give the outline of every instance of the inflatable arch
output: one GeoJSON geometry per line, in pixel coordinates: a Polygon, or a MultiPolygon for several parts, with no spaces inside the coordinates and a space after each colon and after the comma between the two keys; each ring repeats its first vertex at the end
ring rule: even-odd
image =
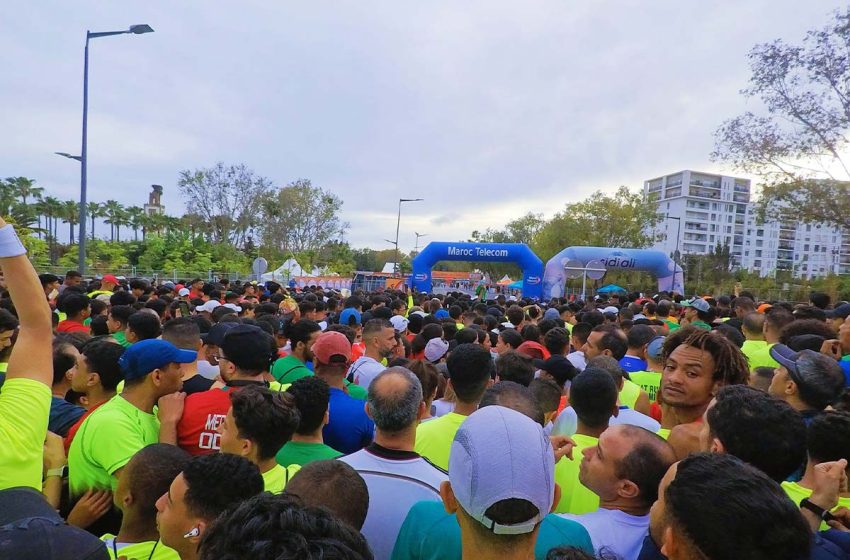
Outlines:
{"type": "Polygon", "coordinates": [[[412,284],[418,291],[428,293],[432,288],[431,268],[440,261],[515,262],[522,268],[522,282],[523,297],[540,299],[543,271],[543,262],[527,245],[510,243],[473,243],[431,242],[412,260],[412,284]]]}
{"type": "Polygon", "coordinates": [[[564,267],[568,260],[579,260],[586,266],[589,261],[596,260],[601,261],[608,270],[639,271],[650,272],[657,277],[659,291],[677,292],[684,295],[684,280],[682,268],[661,251],[636,249],[576,246],[564,249],[547,262],[544,274],[542,290],[544,299],[563,296],[566,277],[564,267]]]}

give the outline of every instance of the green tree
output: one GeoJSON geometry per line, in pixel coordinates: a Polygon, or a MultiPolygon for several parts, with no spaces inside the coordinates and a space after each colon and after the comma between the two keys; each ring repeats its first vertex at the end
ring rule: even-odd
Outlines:
{"type": "Polygon", "coordinates": [[[91,222],[91,228],[90,235],[91,239],[95,239],[95,222],[97,218],[101,218],[105,216],[103,205],[95,201],[91,201],[87,203],[87,214],[91,222]]]}
{"type": "MultiPolygon", "coordinates": [[[[132,206],[127,208],[126,209],[127,223],[134,233],[134,240],[138,242],[138,230],[144,226],[146,214],[143,208],[138,206],[132,206]]],[[[144,238],[144,232],[143,234],[143,240],[144,238]]]]}
{"type": "Polygon", "coordinates": [[[760,114],[749,112],[725,121],[715,133],[714,160],[730,164],[737,170],[758,175],[762,182],[761,217],[776,218],[789,207],[800,220],[830,223],[840,227],[850,227],[850,164],[847,160],[848,134],[850,130],[850,64],[847,59],[850,42],[850,8],[834,12],[832,21],[822,29],[809,31],[800,44],[790,44],[780,39],[757,45],[749,52],[751,75],[748,87],[741,92],[747,97],[758,99],[765,110],[760,114]]]}
{"type": "Polygon", "coordinates": [[[13,191],[16,196],[20,197],[22,204],[27,205],[30,197],[36,198],[36,199],[40,198],[44,190],[42,187],[35,186],[35,180],[24,177],[10,177],[5,180],[11,186],[13,191]]]}
{"type": "Polygon", "coordinates": [[[116,241],[116,231],[117,233],[117,240],[120,241],[120,228],[123,224],[125,220],[124,216],[125,210],[123,206],[118,202],[114,200],[107,200],[103,205],[104,214],[106,218],[104,222],[110,225],[110,241],[116,241]]]}
{"type": "Polygon", "coordinates": [[[72,200],[62,202],[61,218],[69,225],[69,244],[74,244],[74,226],[79,223],[79,203],[72,200]]]}

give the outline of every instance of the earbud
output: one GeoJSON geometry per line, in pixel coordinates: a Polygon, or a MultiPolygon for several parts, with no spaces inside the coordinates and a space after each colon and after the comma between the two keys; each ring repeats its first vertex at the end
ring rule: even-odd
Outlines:
{"type": "Polygon", "coordinates": [[[199,527],[195,526],[197,527],[192,528],[189,532],[183,535],[183,538],[190,538],[197,537],[200,535],[200,531],[199,527]]]}

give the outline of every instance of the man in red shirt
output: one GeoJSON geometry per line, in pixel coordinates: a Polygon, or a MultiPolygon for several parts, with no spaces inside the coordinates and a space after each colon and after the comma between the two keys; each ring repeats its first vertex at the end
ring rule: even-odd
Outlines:
{"type": "Polygon", "coordinates": [[[230,392],[247,385],[269,386],[263,378],[269,370],[272,356],[273,343],[270,335],[258,327],[251,325],[239,325],[228,330],[219,346],[218,355],[220,374],[226,385],[222,388],[217,388],[189,395],[186,399],[182,417],[176,426],[177,436],[177,444],[192,455],[200,455],[218,452],[220,448],[220,436],[217,431],[224,420],[231,405],[230,392]]]}
{"type": "Polygon", "coordinates": [[[59,311],[64,312],[67,318],[59,323],[57,327],[57,333],[70,333],[81,332],[89,335],[89,328],[83,324],[85,320],[90,314],[90,299],[87,295],[74,292],[70,292],[66,290],[58,302],[58,307],[59,311]]]}

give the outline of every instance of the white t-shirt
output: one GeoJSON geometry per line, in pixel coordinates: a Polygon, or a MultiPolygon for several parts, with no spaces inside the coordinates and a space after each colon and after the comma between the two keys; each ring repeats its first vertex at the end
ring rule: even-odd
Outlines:
{"type": "MultiPolygon", "coordinates": [[[[609,425],[626,424],[642,427],[656,434],[660,428],[660,424],[652,418],[627,407],[621,406],[618,412],[618,416],[612,416],[609,420],[609,425]]],[[[575,434],[577,429],[577,415],[571,406],[564,409],[553,422],[553,426],[551,431],[551,435],[560,435],[571,436],[575,434]]]]}
{"type": "Polygon", "coordinates": [[[586,359],[582,351],[576,351],[567,355],[566,357],[579,372],[583,371],[586,367],[586,359]]]}
{"type": "Polygon", "coordinates": [[[649,524],[649,514],[641,516],[634,516],[618,510],[606,509],[600,509],[596,511],[580,515],[566,514],[556,514],[560,517],[578,522],[586,528],[593,542],[594,550],[598,553],[602,548],[606,548],[623,560],[636,560],[640,552],[644,539],[648,532],[649,524]]]}
{"type": "Polygon", "coordinates": [[[386,369],[384,365],[372,358],[367,356],[360,356],[350,367],[348,374],[354,383],[366,389],[368,389],[370,383],[375,377],[386,369]]]}
{"type": "Polygon", "coordinates": [[[376,559],[390,559],[401,526],[412,506],[419,501],[440,501],[439,484],[448,479],[448,474],[413,452],[403,452],[385,449],[374,444],[353,454],[337,459],[351,465],[362,477],[366,483],[369,495],[369,505],[366,519],[361,532],[366,539],[376,559]]]}
{"type": "Polygon", "coordinates": [[[197,363],[197,370],[200,375],[208,379],[215,379],[220,375],[219,366],[217,365],[214,366],[209,362],[205,360],[199,360],[197,363]]]}
{"type": "Polygon", "coordinates": [[[435,418],[442,416],[451,412],[453,412],[456,402],[447,401],[442,399],[437,399],[432,402],[431,415],[435,418]]]}

